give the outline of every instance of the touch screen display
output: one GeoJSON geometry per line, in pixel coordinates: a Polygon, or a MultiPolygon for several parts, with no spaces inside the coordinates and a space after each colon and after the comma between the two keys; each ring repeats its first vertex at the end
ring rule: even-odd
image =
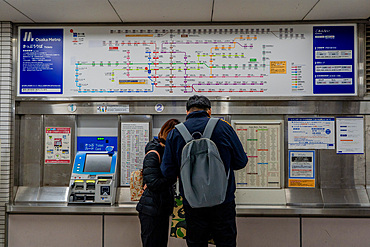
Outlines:
{"type": "Polygon", "coordinates": [[[110,156],[107,154],[86,154],[86,156],[84,168],[84,172],[110,172],[111,166],[112,156],[110,156]]]}

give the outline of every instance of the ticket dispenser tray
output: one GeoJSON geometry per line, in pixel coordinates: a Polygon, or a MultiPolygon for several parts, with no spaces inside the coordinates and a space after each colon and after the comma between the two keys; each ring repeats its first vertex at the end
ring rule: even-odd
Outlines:
{"type": "Polygon", "coordinates": [[[69,204],[108,204],[113,205],[115,202],[117,183],[116,179],[117,157],[117,152],[77,152],[71,175],[69,186],[69,204]]]}

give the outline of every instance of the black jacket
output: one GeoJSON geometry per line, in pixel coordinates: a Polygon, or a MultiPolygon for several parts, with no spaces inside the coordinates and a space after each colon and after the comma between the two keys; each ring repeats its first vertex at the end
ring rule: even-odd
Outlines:
{"type": "MultiPolygon", "coordinates": [[[[153,216],[162,215],[170,215],[173,210],[174,200],[173,195],[174,197],[173,186],[174,181],[170,181],[162,175],[160,168],[160,164],[158,156],[155,152],[151,152],[146,155],[143,162],[143,184],[148,186],[147,187],[137,205],[136,210],[141,213],[153,216]]],[[[157,139],[154,139],[146,145],[145,151],[146,153],[151,150],[155,150],[159,153],[162,158],[164,151],[164,147],[162,147],[157,139]]]]}
{"type": "MultiPolygon", "coordinates": [[[[216,144],[222,160],[225,166],[225,171],[230,170],[229,184],[228,185],[226,196],[224,203],[227,203],[235,199],[234,193],[236,189],[234,171],[244,168],[248,162],[248,158],[238,137],[232,126],[228,123],[221,119],[217,124],[212,134],[211,139],[216,144]]],[[[175,178],[180,175],[181,155],[184,147],[186,143],[180,133],[177,129],[173,129],[168,135],[166,141],[166,148],[161,166],[162,172],[166,178],[171,179],[175,178]]],[[[209,116],[206,111],[196,111],[187,115],[186,120],[184,123],[190,133],[198,132],[203,133],[204,129],[208,122],[209,116]]],[[[182,184],[180,181],[180,193],[184,199],[184,204],[189,205],[184,196],[182,184]]]]}

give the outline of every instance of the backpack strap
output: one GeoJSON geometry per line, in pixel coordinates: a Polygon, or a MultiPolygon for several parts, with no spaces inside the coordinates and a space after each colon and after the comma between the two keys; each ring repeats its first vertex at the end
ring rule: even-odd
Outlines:
{"type": "Polygon", "coordinates": [[[210,118],[206,126],[202,136],[203,138],[207,138],[210,139],[212,135],[214,129],[216,125],[219,120],[219,118],[210,118]]]}
{"type": "Polygon", "coordinates": [[[186,127],[183,123],[181,123],[176,125],[175,124],[175,128],[179,131],[181,135],[184,139],[186,143],[187,143],[193,139],[192,135],[190,133],[186,127]]]}
{"type": "MultiPolygon", "coordinates": [[[[205,138],[206,138],[210,139],[212,135],[214,129],[219,120],[219,118],[210,118],[206,126],[202,137],[205,138]]],[[[227,173],[227,180],[229,180],[230,172],[230,167],[227,173]]]]}
{"type": "Polygon", "coordinates": [[[145,156],[152,152],[156,153],[159,159],[159,163],[161,163],[161,157],[158,151],[157,151],[153,149],[154,150],[149,150],[145,155],[145,156]]]}

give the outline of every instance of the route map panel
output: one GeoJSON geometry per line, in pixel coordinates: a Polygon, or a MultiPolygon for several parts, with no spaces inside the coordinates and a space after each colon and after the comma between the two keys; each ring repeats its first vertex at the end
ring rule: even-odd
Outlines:
{"type": "Polygon", "coordinates": [[[236,25],[214,26],[111,26],[30,27],[19,27],[18,78],[18,96],[27,97],[72,97],[87,96],[91,97],[128,96],[158,96],[163,97],[192,95],[249,97],[250,96],[315,96],[336,95],[357,96],[356,78],[357,74],[356,26],[351,24],[335,25],[258,25],[254,26],[236,25]]]}

